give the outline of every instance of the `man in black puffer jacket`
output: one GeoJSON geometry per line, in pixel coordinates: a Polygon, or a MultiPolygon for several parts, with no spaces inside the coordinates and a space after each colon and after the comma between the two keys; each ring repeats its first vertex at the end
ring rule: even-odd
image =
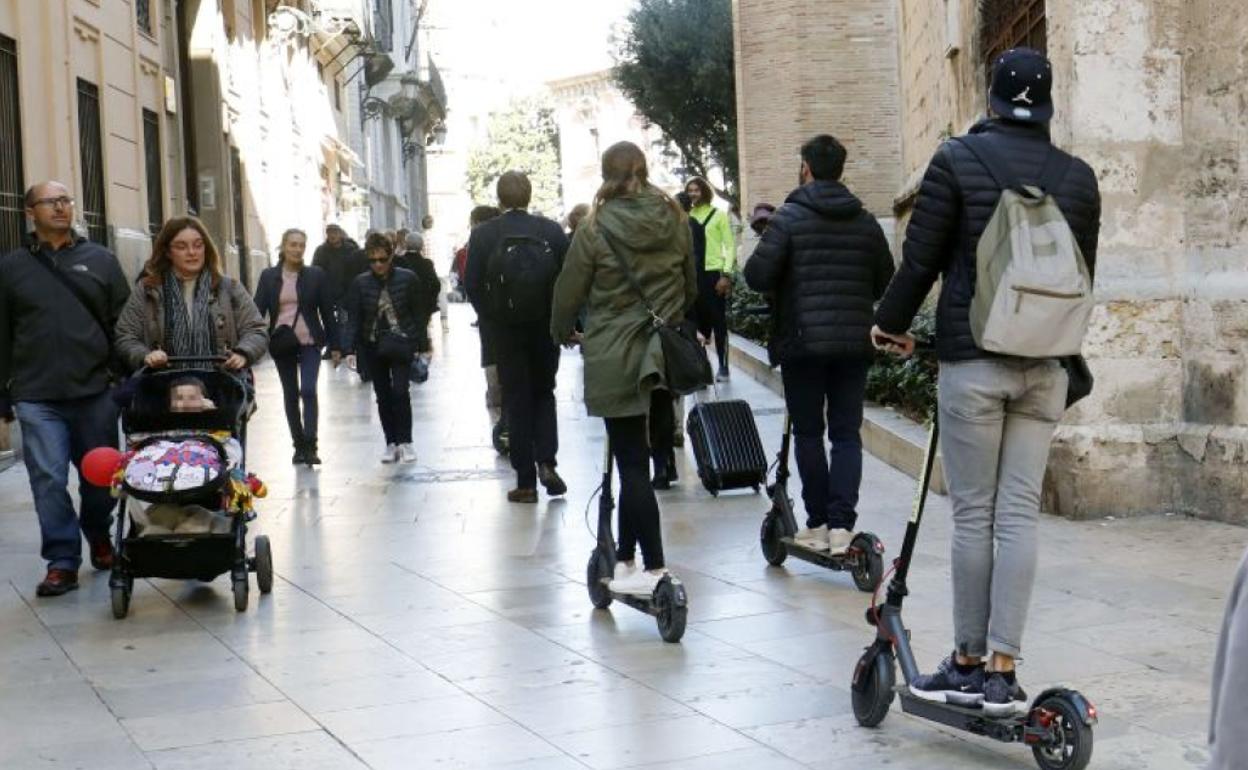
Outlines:
{"type": "Polygon", "coordinates": [[[985,714],[998,716],[1026,709],[1026,698],[1013,675],[1033,584],[1037,554],[1036,530],[1042,485],[1052,434],[1066,407],[1068,377],[1057,359],[1018,358],[989,354],[977,346],[971,330],[970,307],[975,294],[978,244],[1001,198],[1001,188],[978,156],[1001,158],[997,176],[1040,186],[1057,201],[1091,275],[1095,265],[1101,208],[1096,176],[1087,164],[1054,148],[1050,140],[1052,70],[1043,55],[1028,48],[1005,52],[995,63],[989,103],[995,116],[972,128],[971,135],[947,142],[937,152],[926,173],[906,236],[903,262],[878,309],[872,337],[880,346],[908,355],[915,341],[905,332],[938,276],[943,278],[937,311],[937,351],[940,359],[939,412],[944,469],[953,511],[952,571],[954,595],[955,651],[934,672],[910,683],[914,696],[941,702],[981,701],[985,714]],[[1067,166],[1064,177],[1052,171],[1067,166]]]}
{"type": "Polygon", "coordinates": [[[743,273],[750,288],[773,296],[773,329],[769,352],[772,365],[782,365],[786,404],[793,422],[796,459],[802,481],[808,526],[794,538],[804,546],[842,554],[852,541],[862,470],[861,426],[867,373],[873,354],[869,335],[874,307],[894,273],[894,263],[881,225],[840,181],[847,152],[833,136],[819,135],[802,146],[801,184],[776,212],[743,273]],[[825,408],[831,457],[824,453],[825,408]]]}

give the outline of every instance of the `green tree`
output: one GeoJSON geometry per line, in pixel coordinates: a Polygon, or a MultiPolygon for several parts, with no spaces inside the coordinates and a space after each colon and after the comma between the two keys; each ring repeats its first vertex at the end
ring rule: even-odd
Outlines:
{"type": "Polygon", "coordinates": [[[721,166],[729,189],[717,192],[735,203],[739,181],[733,36],[730,0],[640,0],[628,16],[626,32],[618,47],[615,79],[621,89],[648,122],[658,127],[683,156],[686,167],[705,178],[710,167],[721,166]]]}
{"type": "Polygon", "coordinates": [[[505,172],[511,170],[521,171],[527,174],[533,186],[532,209],[551,216],[557,216],[562,206],[558,129],[551,107],[539,98],[528,98],[515,101],[504,110],[490,115],[487,141],[470,152],[467,165],[467,185],[475,205],[497,205],[495,186],[497,179],[505,172]]]}

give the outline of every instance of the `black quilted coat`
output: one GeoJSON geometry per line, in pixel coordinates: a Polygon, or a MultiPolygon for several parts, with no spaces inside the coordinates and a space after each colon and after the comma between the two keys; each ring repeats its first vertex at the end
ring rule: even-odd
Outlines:
{"type": "Polygon", "coordinates": [[[870,358],[872,351],[869,338],[874,302],[879,299],[893,274],[895,266],[882,227],[855,196],[840,182],[816,181],[794,190],[771,220],[770,225],[743,270],[748,285],[756,291],[773,295],[773,331],[769,352],[772,366],[800,358],[870,358]]]}
{"type": "MultiPolygon", "coordinates": [[[[876,323],[886,332],[904,334],[938,276],[942,281],[937,310],[937,354],[941,360],[954,361],[988,357],[974,342],[968,317],[976,280],[976,249],[1002,193],[985,167],[960,141],[989,142],[1001,157],[1010,159],[1016,175],[1025,183],[1037,183],[1052,147],[1046,127],[992,119],[976,125],[965,140],[946,142],[937,152],[926,172],[905,238],[902,263],[877,310],[876,323]]],[[[1095,267],[1101,211],[1101,203],[1096,176],[1087,164],[1076,157],[1063,181],[1053,193],[1070,226],[1091,272],[1095,267]]]]}

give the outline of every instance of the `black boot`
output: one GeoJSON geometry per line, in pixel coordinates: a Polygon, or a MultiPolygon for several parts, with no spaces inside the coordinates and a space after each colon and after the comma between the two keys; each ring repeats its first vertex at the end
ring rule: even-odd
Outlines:
{"type": "Polygon", "coordinates": [[[323,464],[321,458],[319,457],[317,440],[314,438],[305,439],[304,448],[304,462],[310,466],[323,464]]]}
{"type": "Polygon", "coordinates": [[[306,464],[306,442],[301,438],[293,440],[294,452],[291,463],[295,465],[306,464]]]}
{"type": "Polygon", "coordinates": [[[668,490],[671,488],[670,469],[665,459],[663,460],[656,456],[653,460],[654,474],[652,480],[652,487],[656,490],[668,490]]]}
{"type": "Polygon", "coordinates": [[[678,481],[678,473],[677,469],[675,452],[674,450],[669,454],[667,468],[667,477],[670,482],[674,483],[678,481]]]}

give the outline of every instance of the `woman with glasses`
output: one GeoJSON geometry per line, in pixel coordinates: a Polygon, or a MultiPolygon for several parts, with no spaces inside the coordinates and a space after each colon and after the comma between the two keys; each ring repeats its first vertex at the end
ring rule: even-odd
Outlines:
{"type": "Polygon", "coordinates": [[[431,293],[414,272],[394,265],[394,244],[385,234],[375,233],[367,238],[364,248],[370,269],[355,278],[349,289],[346,302],[348,314],[347,330],[344,336],[349,367],[356,365],[372,379],[386,444],[381,457],[382,463],[415,462],[416,455],[412,442],[412,414],[409,393],[412,359],[423,337],[434,305],[429,301],[431,293]]]}
{"type": "Polygon", "coordinates": [[[145,366],[156,369],[167,367],[171,357],[224,357],[224,368],[235,371],[253,365],[265,355],[268,343],[266,326],[244,285],[223,274],[221,256],[203,224],[193,216],[168,219],[156,238],[136,290],[131,295],[116,325],[115,344],[119,355],[132,370],[145,366]]]}

